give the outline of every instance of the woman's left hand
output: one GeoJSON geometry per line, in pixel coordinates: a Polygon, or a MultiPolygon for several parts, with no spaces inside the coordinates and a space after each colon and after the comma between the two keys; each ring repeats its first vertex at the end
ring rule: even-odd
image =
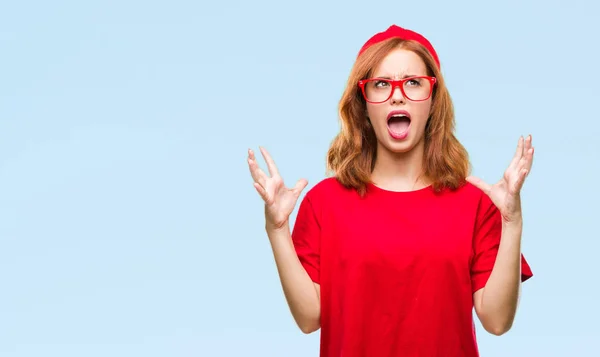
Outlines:
{"type": "Polygon", "coordinates": [[[532,138],[530,134],[524,141],[522,135],[519,139],[517,150],[509,166],[506,170],[501,180],[494,185],[490,185],[479,178],[471,176],[467,177],[466,180],[486,193],[499,210],[505,223],[514,222],[520,222],[522,218],[521,209],[520,191],[532,167],[534,150],[532,146],[532,138]]]}

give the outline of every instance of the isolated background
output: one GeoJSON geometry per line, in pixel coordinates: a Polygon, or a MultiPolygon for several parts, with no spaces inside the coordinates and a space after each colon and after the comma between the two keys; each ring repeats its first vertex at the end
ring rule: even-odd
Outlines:
{"type": "Polygon", "coordinates": [[[289,185],[302,177],[309,179],[309,188],[325,177],[325,152],[338,129],[337,104],[358,49],[370,36],[394,23],[422,32],[436,46],[456,107],[458,136],[470,152],[475,174],[491,181],[498,179],[512,156],[519,135],[533,134],[537,158],[524,190],[525,233],[522,247],[536,275],[525,284],[519,313],[513,329],[501,338],[490,336],[477,325],[482,356],[599,356],[600,324],[598,273],[598,163],[600,122],[597,110],[600,55],[597,48],[598,8],[591,0],[518,2],[396,1],[353,2],[203,1],[4,1],[0,6],[0,353],[1,357],[192,356],[318,356],[319,333],[304,336],[294,324],[282,294],[268,241],[265,236],[262,204],[251,183],[246,164],[247,148],[268,147],[289,185]]]}

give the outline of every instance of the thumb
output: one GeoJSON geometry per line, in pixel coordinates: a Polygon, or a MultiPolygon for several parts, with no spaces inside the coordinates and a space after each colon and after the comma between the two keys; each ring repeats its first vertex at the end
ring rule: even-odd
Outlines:
{"type": "Polygon", "coordinates": [[[468,176],[467,178],[466,176],[466,181],[470,183],[484,192],[485,194],[489,194],[491,190],[491,185],[490,185],[479,178],[474,176],[468,176]]]}
{"type": "Polygon", "coordinates": [[[307,186],[308,182],[306,179],[302,179],[298,180],[294,187],[293,186],[292,190],[296,196],[299,196],[300,194],[304,189],[307,186]]]}

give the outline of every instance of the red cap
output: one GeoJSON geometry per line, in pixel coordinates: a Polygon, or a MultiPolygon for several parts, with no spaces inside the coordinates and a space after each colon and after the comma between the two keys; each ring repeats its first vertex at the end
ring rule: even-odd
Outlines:
{"type": "Polygon", "coordinates": [[[391,25],[386,31],[378,33],[372,36],[363,46],[360,50],[358,56],[363,53],[366,49],[375,44],[391,38],[397,37],[401,38],[405,40],[415,40],[426,48],[430,53],[439,67],[440,67],[439,59],[435,50],[429,41],[425,37],[420,34],[410,30],[400,27],[396,25],[391,25]]]}

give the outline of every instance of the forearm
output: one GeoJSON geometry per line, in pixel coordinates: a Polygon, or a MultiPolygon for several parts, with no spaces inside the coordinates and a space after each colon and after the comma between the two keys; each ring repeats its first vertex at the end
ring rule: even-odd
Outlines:
{"type": "Polygon", "coordinates": [[[521,283],[521,251],[522,219],[509,223],[503,222],[502,229],[502,234],[494,267],[485,287],[482,292],[480,301],[481,311],[480,318],[483,326],[489,331],[497,335],[502,334],[510,329],[514,320],[517,309],[521,283]]]}
{"type": "Polygon", "coordinates": [[[317,330],[320,326],[320,299],[317,288],[302,265],[295,251],[291,237],[289,225],[286,224],[283,228],[275,229],[267,228],[267,232],[273,252],[276,265],[284,294],[293,317],[301,330],[305,333],[309,333],[317,330]]]}

